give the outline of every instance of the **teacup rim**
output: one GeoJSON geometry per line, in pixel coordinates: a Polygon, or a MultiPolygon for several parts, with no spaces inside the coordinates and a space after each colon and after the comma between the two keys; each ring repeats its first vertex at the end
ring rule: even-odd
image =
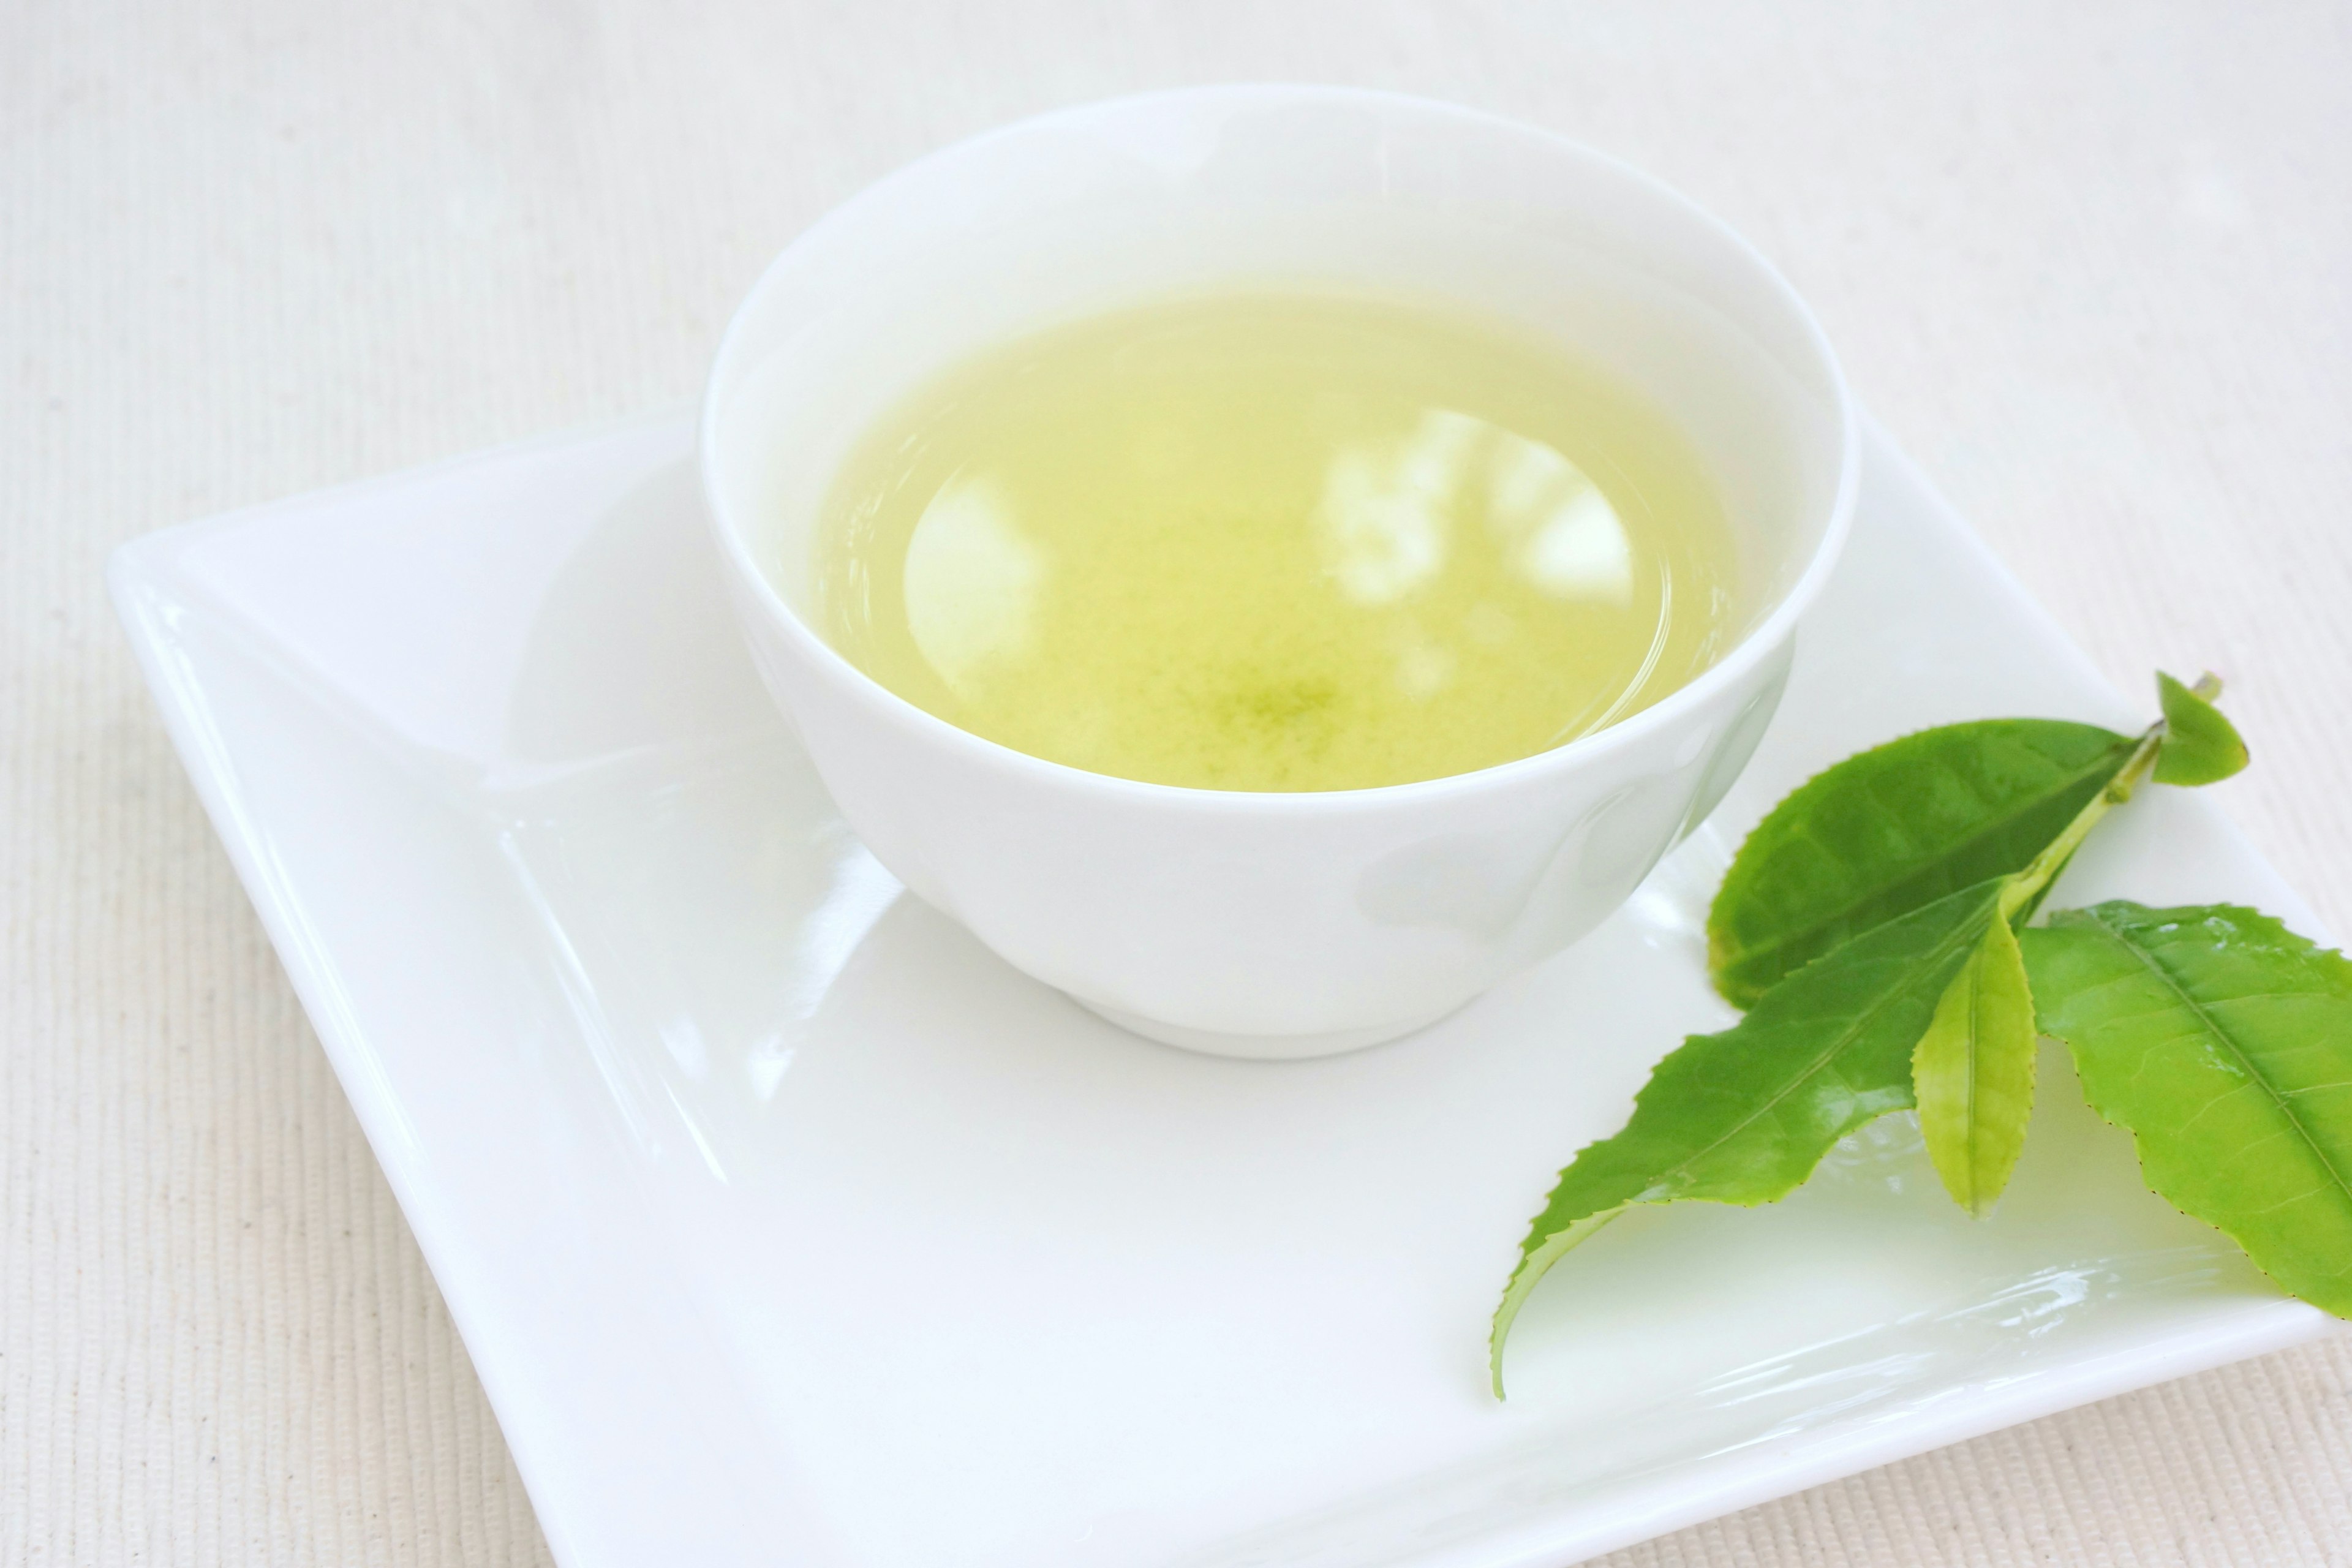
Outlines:
{"type": "Polygon", "coordinates": [[[1860,479],[1860,423],[1842,364],[1811,307],[1770,259],[1738,230],[1675,186],[1635,164],[1569,136],[1499,114],[1421,95],[1343,85],[1269,81],[1200,84],[1115,96],[1045,110],[958,138],[898,166],[826,211],[785,244],[739,301],[714,352],[699,412],[696,447],[706,511],[720,549],[769,616],[818,671],[902,730],[1037,783],[1209,811],[1269,810],[1295,814],[1384,808],[1507,787],[1549,773],[1562,772],[1638,743],[1727,688],[1737,687],[1785,644],[1835,569],[1850,533],[1860,479]],[[1828,518],[1805,565],[1768,613],[1702,674],[1635,713],[1558,746],[1486,767],[1403,783],[1339,790],[1251,791],[1170,784],[1099,773],[1025,752],[953,724],[890,690],[836,650],[784,599],[730,515],[716,483],[720,384],[754,304],[802,246],[846,222],[899,182],[995,142],[1113,111],[1138,110],[1171,100],[1217,100],[1373,105],[1453,120],[1537,142],[1631,180],[1729,244],[1789,309],[1827,376],[1839,423],[1839,474],[1828,518]]]}

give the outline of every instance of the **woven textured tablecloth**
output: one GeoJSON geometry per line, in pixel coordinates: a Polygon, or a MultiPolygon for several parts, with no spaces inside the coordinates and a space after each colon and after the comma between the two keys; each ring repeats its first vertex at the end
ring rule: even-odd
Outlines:
{"type": "MultiPolygon", "coordinates": [[[[866,182],[946,139],[1042,108],[1122,90],[1218,79],[1321,79],[1440,95],[1560,129],[1648,166],[1744,228],[1815,302],[1868,405],[2116,680],[2142,691],[2151,667],[2221,669],[2259,763],[2220,798],[2340,933],[2352,925],[2352,13],[2340,4],[1568,5],[915,3],[157,4],[20,0],[0,10],[0,1564],[494,1564],[545,1559],[530,1509],[429,1275],[166,741],[100,590],[106,551],[153,527],[531,434],[689,400],[733,300],[794,230],[866,182]]],[[[2352,1338],[2341,1337],[1935,1453],[1617,1554],[1612,1565],[2352,1564],[2352,1338]]]]}

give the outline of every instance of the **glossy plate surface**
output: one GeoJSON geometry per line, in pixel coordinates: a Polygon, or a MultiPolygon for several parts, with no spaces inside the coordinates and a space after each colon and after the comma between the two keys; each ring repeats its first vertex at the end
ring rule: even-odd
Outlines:
{"type": "MultiPolygon", "coordinates": [[[[2224,1240],[2142,1191],[2127,1140],[2084,1110],[2062,1057],[2045,1058],[2039,1125],[2000,1212],[1971,1224],[1939,1193],[1907,1116],[1849,1140],[1798,1196],[1774,1208],[1632,1214],[1558,1268],[1518,1321],[1507,1406],[1486,1394],[1485,1326],[1527,1218],[1570,1153],[1620,1123],[1652,1060],[1730,1016],[1704,983],[1700,920],[1731,845],[1783,791],[1844,753],[1927,723],[2013,712],[2139,725],[2154,701],[2108,689],[1878,434],[1840,577],[1806,625],[1782,713],[1732,797],[1616,919],[1571,952],[1406,1041],[1323,1062],[1249,1064],[1190,1055],[1129,1037],[1008,968],[900,888],[844,828],[756,683],[720,596],[682,419],[663,419],[487,456],[152,535],[116,556],[113,588],[177,742],[447,1297],[559,1559],[571,1568],[680,1562],[887,1568],[1279,1564],[1545,1568],[1993,1427],[2311,1337],[2327,1321],[2277,1294],[2224,1240]]],[[[2204,799],[2156,789],[2101,833],[2055,897],[2249,901],[2317,936],[2312,915],[2204,799]]]]}

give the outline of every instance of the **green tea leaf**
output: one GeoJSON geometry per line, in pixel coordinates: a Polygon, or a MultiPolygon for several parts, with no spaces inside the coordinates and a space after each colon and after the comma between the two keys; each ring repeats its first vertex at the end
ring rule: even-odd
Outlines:
{"type": "Polygon", "coordinates": [[[2114,778],[2133,752],[2135,740],[2095,726],[2048,720],[1992,720],[1930,729],[1864,752],[1821,773],[1783,800],[1744,842],[1709,912],[1709,966],[1717,990],[1736,1005],[1752,1006],[1777,981],[1851,938],[1965,888],[2021,869],[2114,778]]]}
{"type": "Polygon", "coordinates": [[[2005,881],[1996,879],[1952,894],[1842,946],[1789,977],[1728,1031],[1690,1037],[1655,1068],[1623,1130],[1582,1150],[1566,1169],[1531,1228],[1492,1325],[1490,1354],[1496,1394],[1502,1394],[1501,1356],[1511,1323],[1535,1284],[1556,1260],[1629,1205],[1695,1199],[1748,1205],[1777,1200],[1799,1185],[1839,1139],[1878,1116],[1913,1105],[1912,1053],[1946,989],[1996,918],[2005,881]]]}
{"type": "Polygon", "coordinates": [[[1991,920],[1967,963],[1949,983],[1913,1057],[1915,1087],[1925,1144],[1948,1194],[1973,1215],[1982,1218],[2003,1190],[2021,1154],[2034,1096],[2038,1043],[2032,999],[2017,938],[2007,920],[1991,920]]]}
{"type": "MultiPolygon", "coordinates": [[[[2189,688],[2168,675],[2158,671],[2158,681],[2166,730],[2152,776],[2160,784],[2188,786],[2204,785],[2230,777],[2245,767],[2250,760],[2248,749],[2232,724],[2200,690],[2189,688]]],[[[2209,674],[2200,684],[2219,694],[2219,681],[2209,674]]]]}
{"type": "Polygon", "coordinates": [[[2024,932],[2024,950],[2042,1028],[2072,1047],[2087,1099],[2102,1116],[2134,1133],[2147,1184],[2179,1210],[2221,1227],[2288,1291],[2340,1316],[2352,1316],[2352,964],[2254,910],[2229,906],[2151,909],[2121,900],[2057,915],[2049,927],[2024,932]]]}

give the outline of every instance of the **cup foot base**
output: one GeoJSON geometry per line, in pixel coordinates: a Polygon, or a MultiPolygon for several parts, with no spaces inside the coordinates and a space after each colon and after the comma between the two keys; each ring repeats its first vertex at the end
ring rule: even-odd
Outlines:
{"type": "Polygon", "coordinates": [[[1339,1055],[1390,1041],[1429,1026],[1457,1009],[1458,1004],[1430,1016],[1406,1022],[1317,1033],[1281,1035],[1233,1034],[1189,1027],[1137,1016],[1073,996],[1077,1005],[1114,1026],[1149,1040],[1203,1054],[1236,1059],[1296,1060],[1339,1055]]]}

